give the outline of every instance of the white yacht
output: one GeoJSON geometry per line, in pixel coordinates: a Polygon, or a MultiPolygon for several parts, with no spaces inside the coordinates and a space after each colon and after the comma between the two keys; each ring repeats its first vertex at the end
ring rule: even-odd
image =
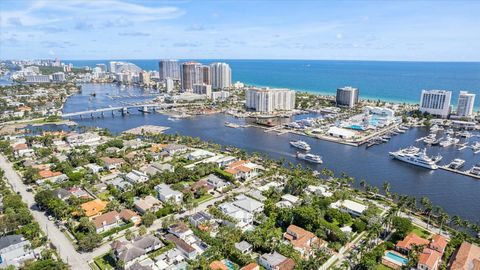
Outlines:
{"type": "Polygon", "coordinates": [[[456,169],[460,168],[464,165],[465,161],[465,160],[457,158],[453,160],[448,166],[448,167],[452,169],[456,169]]]}
{"type": "Polygon", "coordinates": [[[434,144],[436,141],[436,133],[430,133],[428,136],[423,139],[423,142],[427,144],[434,144]]]}
{"type": "Polygon", "coordinates": [[[459,141],[459,139],[457,138],[451,137],[449,134],[444,141],[440,142],[440,145],[443,147],[447,147],[458,143],[459,141]]]}
{"type": "Polygon", "coordinates": [[[309,144],[304,141],[298,140],[296,141],[290,141],[290,145],[296,148],[301,149],[307,151],[309,151],[311,148],[309,144]]]}
{"type": "Polygon", "coordinates": [[[430,129],[431,132],[437,132],[443,130],[443,128],[438,126],[439,125],[435,124],[431,126],[430,129]]]}
{"type": "Polygon", "coordinates": [[[319,164],[323,163],[321,156],[312,154],[307,154],[297,153],[297,158],[313,163],[315,163],[319,164]]]}
{"type": "Polygon", "coordinates": [[[471,168],[468,172],[471,174],[476,175],[480,175],[480,163],[477,163],[476,165],[471,168]]]}
{"type": "Polygon", "coordinates": [[[451,129],[448,129],[445,133],[448,135],[454,135],[455,131],[454,133],[454,130],[450,128],[451,129]]]}
{"type": "Polygon", "coordinates": [[[420,150],[419,148],[412,146],[399,150],[398,151],[389,153],[393,158],[415,165],[430,169],[436,169],[439,167],[436,163],[440,161],[442,157],[439,155],[435,157],[429,157],[426,153],[426,149],[420,150]]]}
{"type": "Polygon", "coordinates": [[[461,132],[460,131],[459,136],[464,138],[468,138],[472,137],[472,134],[471,133],[467,131],[462,131],[464,132],[461,132]]]}

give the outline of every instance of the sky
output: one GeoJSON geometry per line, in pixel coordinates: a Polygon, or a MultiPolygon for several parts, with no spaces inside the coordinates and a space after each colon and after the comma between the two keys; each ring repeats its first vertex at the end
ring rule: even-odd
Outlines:
{"type": "Polygon", "coordinates": [[[382,1],[378,0],[362,1],[198,1],[140,1],[102,0],[91,1],[63,0],[30,1],[26,0],[1,0],[0,5],[0,59],[25,59],[56,58],[73,60],[80,59],[158,59],[162,58],[201,59],[302,59],[349,60],[441,61],[480,61],[480,1],[382,1]]]}

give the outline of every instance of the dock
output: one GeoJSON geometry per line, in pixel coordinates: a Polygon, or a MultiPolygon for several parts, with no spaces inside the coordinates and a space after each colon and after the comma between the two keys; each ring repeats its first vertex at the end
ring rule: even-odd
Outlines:
{"type": "Polygon", "coordinates": [[[471,177],[476,179],[480,179],[480,175],[478,175],[472,174],[467,171],[463,171],[450,168],[447,166],[440,166],[437,168],[441,169],[455,173],[460,174],[462,175],[471,177]]]}

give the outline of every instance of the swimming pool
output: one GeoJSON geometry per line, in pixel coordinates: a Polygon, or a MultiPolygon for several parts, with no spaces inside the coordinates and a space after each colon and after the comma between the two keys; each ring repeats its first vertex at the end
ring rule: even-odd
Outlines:
{"type": "Polygon", "coordinates": [[[401,265],[407,265],[408,261],[408,259],[397,254],[389,251],[390,252],[387,252],[385,256],[390,259],[396,262],[401,265]]]}

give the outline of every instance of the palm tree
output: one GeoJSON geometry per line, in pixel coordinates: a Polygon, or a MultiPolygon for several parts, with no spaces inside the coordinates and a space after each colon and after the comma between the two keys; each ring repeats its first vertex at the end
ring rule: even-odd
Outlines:
{"type": "Polygon", "coordinates": [[[387,197],[390,197],[390,188],[391,186],[389,182],[388,181],[384,181],[383,184],[383,189],[387,197]]]}
{"type": "Polygon", "coordinates": [[[361,179],[360,181],[360,185],[365,191],[366,183],[365,179],[361,179]]]}
{"type": "Polygon", "coordinates": [[[445,222],[448,221],[449,217],[447,213],[443,211],[440,214],[439,218],[440,222],[440,225],[439,232],[441,235],[442,228],[445,222]]]}

